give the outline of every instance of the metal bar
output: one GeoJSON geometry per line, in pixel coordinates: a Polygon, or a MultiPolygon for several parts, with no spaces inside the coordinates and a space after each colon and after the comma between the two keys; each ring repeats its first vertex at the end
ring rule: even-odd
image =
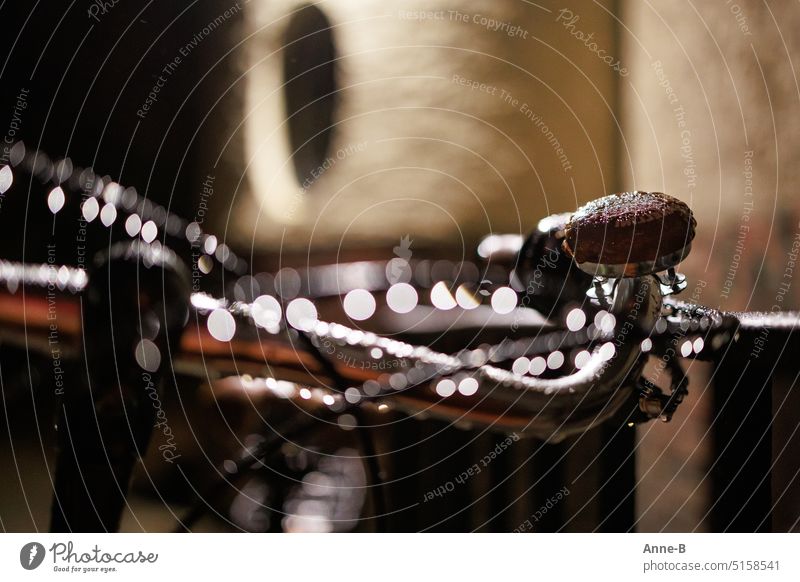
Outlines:
{"type": "Polygon", "coordinates": [[[714,417],[712,421],[715,454],[711,469],[712,487],[711,527],[714,532],[756,532],[771,531],[771,518],[772,410],[772,387],[771,368],[763,365],[750,355],[752,345],[745,344],[736,346],[716,364],[714,386],[714,417]]]}
{"type": "Polygon", "coordinates": [[[598,531],[603,532],[629,532],[634,530],[636,497],[635,492],[636,477],[635,440],[635,429],[628,424],[635,413],[635,408],[623,408],[615,417],[600,428],[602,448],[598,457],[599,469],[598,531]]]}

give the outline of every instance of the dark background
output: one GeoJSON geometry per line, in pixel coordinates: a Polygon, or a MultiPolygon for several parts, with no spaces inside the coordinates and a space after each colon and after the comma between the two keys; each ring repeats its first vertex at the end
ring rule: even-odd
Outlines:
{"type": "MultiPolygon", "coordinates": [[[[125,186],[134,185],[140,194],[169,207],[182,216],[193,216],[203,178],[214,171],[214,157],[206,141],[225,111],[236,111],[236,86],[215,106],[222,93],[231,86],[237,55],[230,40],[240,25],[241,11],[200,42],[173,72],[144,120],[136,115],[165,65],[173,60],[194,35],[229,6],[205,0],[186,3],[120,1],[93,20],[88,13],[91,3],[50,0],[46,2],[7,2],[0,8],[2,101],[0,105],[0,133],[6,134],[20,90],[30,91],[17,137],[25,140],[28,149],[39,148],[55,160],[68,155],[77,166],[93,167],[100,176],[108,175],[125,186]]],[[[20,230],[27,225],[30,239],[37,228],[37,214],[47,208],[35,200],[39,193],[34,184],[29,206],[18,192],[4,201],[1,219],[5,257],[22,257],[20,230]]],[[[38,253],[34,247],[25,252],[29,260],[38,253]]]]}

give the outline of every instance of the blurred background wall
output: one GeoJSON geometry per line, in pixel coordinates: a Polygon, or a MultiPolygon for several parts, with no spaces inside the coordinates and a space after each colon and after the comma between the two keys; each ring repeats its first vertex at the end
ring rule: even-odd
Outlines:
{"type": "MultiPolygon", "coordinates": [[[[776,302],[779,283],[792,281],[783,277],[792,240],[800,231],[800,215],[798,147],[800,143],[800,92],[796,67],[800,58],[800,39],[795,32],[800,24],[800,13],[794,3],[729,0],[717,2],[626,2],[622,13],[625,25],[621,38],[631,74],[621,88],[620,112],[625,130],[619,165],[626,188],[659,189],[680,197],[692,206],[699,223],[697,248],[685,268],[692,276],[710,281],[702,299],[707,303],[727,309],[770,309],[776,302]]],[[[786,305],[798,306],[800,285],[792,285],[786,305]]]]}
{"type": "MultiPolygon", "coordinates": [[[[620,37],[631,75],[620,86],[620,114],[624,131],[619,147],[624,189],[660,189],[689,203],[698,219],[698,233],[692,254],[682,267],[692,280],[707,282],[700,299],[704,304],[730,310],[787,310],[800,308],[800,282],[796,281],[797,238],[800,233],[800,163],[800,91],[796,67],[800,58],[800,14],[795,3],[748,0],[721,0],[717,2],[623,2],[620,37]]],[[[678,529],[693,529],[691,513],[701,520],[706,510],[698,502],[708,484],[704,476],[708,440],[705,426],[714,421],[707,407],[711,397],[703,368],[695,371],[691,402],[675,426],[654,425],[640,429],[639,473],[643,481],[637,504],[651,527],[659,523],[678,529]],[[679,515],[669,499],[687,498],[679,515]]],[[[788,388],[794,379],[777,377],[774,399],[773,455],[777,458],[773,479],[774,525],[776,532],[798,527],[791,517],[800,511],[800,498],[794,479],[800,447],[796,434],[800,397],[788,388]]]]}
{"type": "Polygon", "coordinates": [[[616,62],[620,59],[612,1],[587,4],[574,13],[557,2],[480,1],[446,0],[434,3],[418,1],[337,0],[317,3],[313,11],[299,0],[282,0],[250,6],[247,18],[248,43],[243,64],[246,121],[242,131],[247,176],[236,195],[240,203],[229,217],[236,222],[237,234],[263,248],[282,242],[285,248],[384,247],[408,234],[418,244],[468,251],[478,238],[490,232],[527,232],[542,215],[565,210],[617,187],[617,90],[619,74],[573,35],[583,31],[616,62]],[[302,146],[326,127],[301,118],[308,103],[317,119],[326,117],[326,102],[333,108],[331,129],[324,138],[328,143],[309,160],[302,146]],[[334,98],[322,63],[334,54],[334,98]]]}

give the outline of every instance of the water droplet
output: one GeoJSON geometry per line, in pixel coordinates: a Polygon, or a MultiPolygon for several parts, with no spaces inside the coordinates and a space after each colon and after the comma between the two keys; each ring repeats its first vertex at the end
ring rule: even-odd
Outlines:
{"type": "Polygon", "coordinates": [[[230,260],[232,254],[228,246],[224,244],[220,244],[215,251],[215,255],[219,262],[224,263],[230,260]]]}
{"type": "Polygon", "coordinates": [[[155,224],[151,219],[142,225],[141,231],[141,235],[143,239],[146,243],[151,243],[156,238],[158,233],[157,228],[155,224]]]}
{"type": "Polygon", "coordinates": [[[54,170],[54,178],[58,184],[60,184],[67,180],[73,173],[73,164],[70,158],[65,158],[56,163],[54,170]]]}
{"type": "Polygon", "coordinates": [[[479,383],[474,377],[468,377],[461,380],[458,386],[458,392],[465,396],[470,396],[476,394],[479,387],[479,383]]]}
{"type": "Polygon", "coordinates": [[[418,295],[416,289],[407,283],[397,283],[389,288],[386,295],[386,300],[390,309],[397,313],[403,314],[411,311],[418,305],[418,295]]]}
{"type": "Polygon", "coordinates": [[[583,310],[576,308],[571,310],[568,314],[566,318],[566,324],[568,329],[573,332],[582,329],[586,322],[586,315],[583,310]]]}
{"type": "Polygon", "coordinates": [[[57,286],[61,289],[65,288],[69,282],[70,278],[70,269],[66,266],[62,266],[57,270],[56,281],[57,286]]]}
{"type": "Polygon", "coordinates": [[[406,376],[402,373],[397,372],[391,375],[389,379],[389,384],[393,389],[398,390],[402,390],[407,387],[408,382],[406,376]]]}
{"type": "Polygon", "coordinates": [[[366,395],[370,396],[374,396],[378,395],[381,391],[381,386],[377,381],[373,380],[367,380],[363,386],[363,390],[366,395]]]}
{"type": "Polygon", "coordinates": [[[581,369],[586,366],[589,362],[591,358],[591,354],[585,350],[581,350],[575,357],[575,365],[576,369],[581,369]]]}
{"type": "Polygon", "coordinates": [[[166,209],[160,206],[155,206],[151,218],[153,219],[157,226],[163,228],[166,223],[167,213],[166,209]]]}
{"type": "Polygon", "coordinates": [[[116,219],[117,215],[117,210],[113,203],[107,203],[103,208],[100,213],[100,219],[103,225],[107,227],[112,225],[116,219]]]}
{"type": "Polygon", "coordinates": [[[615,345],[611,342],[605,342],[599,350],[599,355],[603,361],[607,361],[611,360],[614,356],[616,352],[615,345]]]}
{"type": "Polygon", "coordinates": [[[603,314],[601,317],[599,313],[595,318],[595,324],[602,332],[606,333],[610,333],[614,330],[616,323],[616,319],[614,315],[610,313],[606,312],[599,312],[603,314]]]}
{"type": "Polygon", "coordinates": [[[461,308],[467,310],[475,309],[481,304],[480,300],[468,289],[466,285],[462,284],[457,288],[455,296],[456,301],[461,308]]]}
{"type": "Polygon", "coordinates": [[[198,269],[204,274],[208,274],[212,271],[213,267],[213,260],[207,255],[202,255],[198,260],[198,269]]]}
{"type": "Polygon", "coordinates": [[[511,313],[517,307],[517,296],[513,289],[509,287],[501,287],[492,294],[491,303],[493,310],[498,314],[503,315],[511,313]]]}
{"type": "Polygon", "coordinates": [[[85,201],[82,206],[82,214],[84,218],[87,222],[92,222],[97,216],[99,212],[99,204],[97,200],[93,197],[88,197],[85,201]]]}
{"type": "Polygon", "coordinates": [[[547,366],[546,360],[542,356],[538,356],[532,359],[529,367],[529,371],[531,375],[537,376],[541,374],[546,370],[547,366]]]}
{"type": "Polygon", "coordinates": [[[116,205],[120,201],[122,194],[122,187],[118,183],[114,182],[110,182],[104,189],[102,195],[103,199],[106,203],[116,205]]]}
{"type": "Polygon", "coordinates": [[[105,181],[103,177],[98,176],[94,175],[94,182],[91,189],[89,193],[93,196],[96,197],[100,195],[105,185],[105,181]]]}
{"type": "Polygon", "coordinates": [[[11,149],[9,156],[9,160],[13,166],[17,166],[24,159],[26,152],[25,146],[23,142],[17,142],[11,149]]]}
{"type": "Polygon", "coordinates": [[[347,315],[352,319],[358,321],[362,321],[371,317],[376,312],[376,303],[375,299],[371,293],[364,289],[356,289],[347,293],[343,301],[343,307],[347,315]]]}
{"type": "Polygon", "coordinates": [[[437,394],[442,397],[448,397],[453,395],[456,391],[456,385],[454,381],[450,379],[441,379],[437,384],[435,389],[437,394]]]}
{"type": "Polygon", "coordinates": [[[197,222],[192,222],[186,227],[185,232],[186,237],[189,242],[193,243],[197,241],[202,233],[201,228],[197,222]]]}
{"type": "Polygon", "coordinates": [[[402,258],[396,257],[388,261],[385,270],[386,277],[388,282],[393,284],[402,283],[407,283],[411,280],[412,274],[412,270],[408,261],[402,258]]]}
{"type": "Polygon", "coordinates": [[[137,214],[131,214],[128,218],[125,223],[125,227],[127,234],[131,237],[135,237],[140,231],[142,225],[141,220],[137,214]]]}
{"type": "Polygon", "coordinates": [[[48,196],[47,203],[50,210],[53,214],[58,213],[63,207],[65,203],[65,195],[61,187],[56,187],[51,190],[48,196]]]}
{"type": "Polygon", "coordinates": [[[271,327],[279,324],[282,313],[282,309],[280,304],[273,296],[263,295],[256,298],[252,305],[251,314],[256,325],[263,328],[271,327]]]}
{"type": "Polygon", "coordinates": [[[286,309],[286,318],[288,323],[293,327],[302,331],[311,331],[314,327],[318,319],[317,309],[312,302],[304,298],[291,300],[286,309]]]}
{"type": "Polygon", "coordinates": [[[555,351],[550,353],[547,359],[547,366],[551,369],[555,370],[560,368],[563,364],[565,360],[564,354],[560,351],[555,351]]]}
{"type": "Polygon", "coordinates": [[[442,281],[439,281],[431,290],[430,295],[431,303],[438,309],[446,311],[454,308],[457,304],[456,300],[453,298],[446,284],[442,281]]]}
{"type": "Polygon", "coordinates": [[[139,199],[137,190],[133,187],[125,188],[120,197],[122,206],[129,211],[133,211],[139,199]]]}
{"type": "Polygon", "coordinates": [[[274,285],[276,292],[284,299],[294,299],[299,293],[301,285],[301,279],[299,274],[295,269],[286,267],[280,270],[275,276],[274,285]]]}
{"type": "Polygon", "coordinates": [[[530,361],[528,358],[523,356],[524,357],[517,358],[512,365],[512,372],[516,374],[524,374],[529,371],[530,361]]]}
{"type": "Polygon", "coordinates": [[[286,399],[291,398],[296,393],[296,386],[294,383],[285,381],[277,381],[272,378],[268,378],[266,382],[268,388],[279,398],[286,399]]]}
{"type": "Polygon", "coordinates": [[[357,420],[353,415],[349,414],[344,414],[338,417],[338,424],[341,429],[346,430],[353,430],[357,425],[357,420]]]}
{"type": "Polygon", "coordinates": [[[219,341],[224,342],[230,341],[234,337],[236,330],[236,323],[231,313],[224,309],[216,309],[208,316],[207,325],[210,334],[219,341]]]}
{"type": "Polygon", "coordinates": [[[140,367],[146,371],[153,373],[157,371],[160,365],[161,359],[160,351],[154,342],[148,339],[142,339],[138,344],[135,350],[135,360],[140,367]]]}

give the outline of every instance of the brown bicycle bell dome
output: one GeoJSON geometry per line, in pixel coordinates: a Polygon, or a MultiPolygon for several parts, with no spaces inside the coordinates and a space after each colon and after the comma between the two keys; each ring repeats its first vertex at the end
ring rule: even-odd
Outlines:
{"type": "Polygon", "coordinates": [[[582,269],[599,275],[620,276],[637,276],[666,269],[679,263],[689,252],[695,233],[696,222],[689,207],[682,201],[662,193],[635,191],[608,195],[588,203],[574,212],[566,226],[564,248],[575,260],[582,269]]]}

